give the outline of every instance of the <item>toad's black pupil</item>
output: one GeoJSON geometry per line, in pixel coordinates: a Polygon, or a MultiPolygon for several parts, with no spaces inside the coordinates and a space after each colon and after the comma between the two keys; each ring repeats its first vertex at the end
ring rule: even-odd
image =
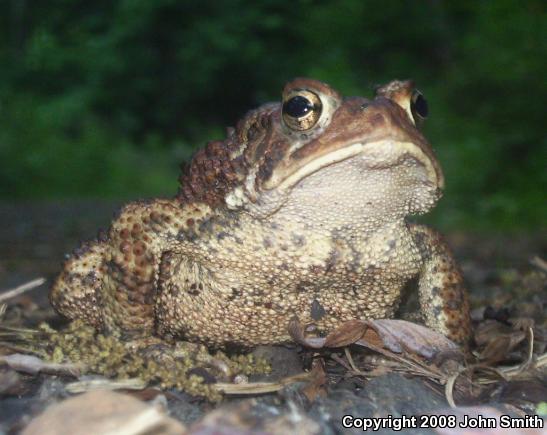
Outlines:
{"type": "Polygon", "coordinates": [[[426,100],[422,95],[418,95],[414,102],[414,110],[419,116],[423,118],[427,118],[428,114],[428,105],[426,100]]]}
{"type": "Polygon", "coordinates": [[[306,98],[302,96],[295,96],[290,99],[283,104],[283,112],[288,115],[295,118],[300,118],[308,113],[314,109],[313,104],[306,98]]]}

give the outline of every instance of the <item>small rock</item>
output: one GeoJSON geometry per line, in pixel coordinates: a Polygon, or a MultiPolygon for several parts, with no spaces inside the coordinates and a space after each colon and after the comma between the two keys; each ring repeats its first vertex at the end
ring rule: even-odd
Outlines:
{"type": "Polygon", "coordinates": [[[252,382],[265,381],[276,381],[285,377],[294,375],[303,372],[303,368],[301,359],[296,348],[291,348],[283,346],[259,346],[251,353],[257,358],[264,358],[270,364],[272,371],[268,374],[251,375],[250,380],[252,382]]]}
{"type": "MultiPolygon", "coordinates": [[[[333,388],[325,398],[318,399],[312,406],[308,415],[322,426],[331,426],[335,433],[363,433],[362,428],[345,429],[342,425],[342,420],[345,415],[363,417],[391,415],[397,417],[404,415],[419,415],[446,406],[446,399],[426,386],[424,380],[417,378],[407,378],[399,374],[392,373],[387,375],[378,377],[366,382],[363,388],[358,392],[338,387],[333,388]]],[[[375,433],[378,434],[391,433],[391,429],[385,429],[375,433]]]]}
{"type": "Polygon", "coordinates": [[[17,391],[21,389],[21,376],[15,371],[11,369],[7,368],[0,368],[0,395],[5,395],[17,394],[17,391]]]}
{"type": "Polygon", "coordinates": [[[277,407],[257,399],[247,399],[238,402],[223,406],[209,413],[201,420],[190,427],[188,435],[251,435],[255,434],[282,435],[288,434],[313,435],[326,434],[317,423],[305,415],[304,411],[293,406],[285,407],[277,407]]]}

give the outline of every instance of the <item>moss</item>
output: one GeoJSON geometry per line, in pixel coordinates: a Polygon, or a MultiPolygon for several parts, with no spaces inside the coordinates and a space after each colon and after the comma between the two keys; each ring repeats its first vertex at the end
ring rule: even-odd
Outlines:
{"type": "Polygon", "coordinates": [[[63,362],[84,363],[87,373],[94,373],[117,379],[140,378],[150,385],[155,385],[165,389],[175,388],[196,396],[202,396],[213,402],[221,400],[222,396],[213,386],[216,379],[230,379],[239,374],[249,375],[259,373],[267,373],[271,370],[266,360],[256,358],[252,355],[228,355],[219,351],[211,354],[205,346],[186,342],[179,342],[175,345],[171,346],[153,338],[124,342],[113,336],[107,336],[96,331],[91,327],[79,321],[74,321],[61,331],[56,331],[46,324],[41,325],[40,329],[45,336],[46,353],[49,360],[59,363],[63,362]]]}

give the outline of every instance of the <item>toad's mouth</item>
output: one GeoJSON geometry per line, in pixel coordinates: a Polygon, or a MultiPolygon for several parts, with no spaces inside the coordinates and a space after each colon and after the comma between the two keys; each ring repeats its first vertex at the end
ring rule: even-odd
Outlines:
{"type": "Polygon", "coordinates": [[[418,146],[411,142],[402,142],[387,139],[379,141],[364,143],[359,142],[325,154],[301,165],[297,163],[273,172],[271,177],[264,183],[263,188],[267,190],[276,189],[283,190],[290,189],[303,179],[324,168],[358,156],[362,157],[366,166],[372,170],[377,169],[386,169],[401,165],[410,160],[423,167],[428,181],[440,190],[444,189],[444,177],[440,166],[435,162],[418,146]]]}

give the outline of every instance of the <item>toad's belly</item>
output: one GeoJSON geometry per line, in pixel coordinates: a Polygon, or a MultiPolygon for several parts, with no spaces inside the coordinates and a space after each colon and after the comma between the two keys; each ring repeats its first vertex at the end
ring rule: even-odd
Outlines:
{"type": "Polygon", "coordinates": [[[201,257],[191,257],[174,253],[165,257],[161,267],[161,277],[156,309],[158,331],[159,335],[179,337],[220,345],[228,343],[251,345],[289,341],[288,324],[296,315],[303,324],[313,323],[325,333],[346,320],[392,317],[398,306],[402,289],[408,281],[418,274],[421,263],[421,258],[412,238],[402,227],[387,226],[384,230],[362,238],[334,237],[315,238],[307,237],[307,244],[297,250],[285,249],[277,236],[279,248],[272,251],[261,251],[259,247],[250,249],[248,240],[241,244],[207,247],[201,257]]]}
{"type": "Polygon", "coordinates": [[[379,289],[371,286],[365,288],[355,289],[348,293],[328,294],[313,293],[292,295],[285,298],[283,304],[268,301],[251,304],[235,304],[229,303],[219,309],[216,315],[206,316],[189,326],[185,334],[188,338],[203,341],[205,336],[207,342],[218,344],[233,343],[248,345],[279,343],[290,340],[288,333],[289,322],[296,317],[304,325],[314,325],[318,331],[324,333],[332,330],[345,321],[356,319],[391,318],[399,305],[401,286],[385,287],[379,289]]]}
{"type": "Polygon", "coordinates": [[[208,344],[221,345],[232,343],[249,346],[284,342],[290,340],[288,333],[289,322],[296,316],[302,324],[314,324],[320,332],[328,332],[344,321],[356,319],[391,318],[398,307],[402,288],[419,270],[415,267],[406,269],[402,272],[391,268],[385,269],[370,266],[361,273],[318,273],[315,278],[277,280],[273,277],[253,283],[253,280],[244,279],[238,285],[234,282],[227,285],[221,280],[208,280],[205,274],[198,272],[200,283],[186,282],[187,286],[165,284],[161,292],[158,323],[160,334],[204,342],[208,344]]]}

